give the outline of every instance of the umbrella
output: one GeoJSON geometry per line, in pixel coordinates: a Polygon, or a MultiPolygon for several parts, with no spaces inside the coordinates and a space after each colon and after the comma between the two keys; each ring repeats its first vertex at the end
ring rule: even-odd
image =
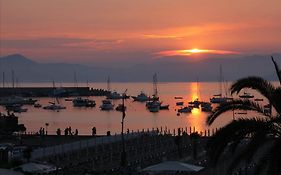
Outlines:
{"type": "Polygon", "coordinates": [[[0,175],[25,175],[23,173],[14,171],[13,170],[5,169],[0,168],[0,175]]]}
{"type": "Polygon", "coordinates": [[[27,172],[34,173],[34,172],[39,173],[46,173],[51,172],[56,170],[56,168],[54,166],[42,164],[34,163],[27,163],[20,166],[21,169],[22,167],[23,172],[27,172]]]}
{"type": "Polygon", "coordinates": [[[180,162],[176,161],[168,161],[164,162],[154,165],[145,168],[141,171],[180,171],[191,172],[195,172],[199,171],[205,167],[203,167],[194,165],[180,162]]]}

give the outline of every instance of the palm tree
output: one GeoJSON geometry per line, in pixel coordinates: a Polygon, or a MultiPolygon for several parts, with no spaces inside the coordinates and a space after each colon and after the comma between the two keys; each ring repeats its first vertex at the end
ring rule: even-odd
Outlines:
{"type": "MultiPolygon", "coordinates": [[[[248,77],[237,80],[230,88],[231,94],[238,94],[242,89],[247,88],[254,89],[262,95],[268,100],[271,113],[266,113],[263,106],[256,102],[249,100],[241,100],[237,99],[221,104],[215,108],[211,115],[207,119],[207,124],[210,125],[219,117],[223,117],[223,113],[235,110],[249,110],[257,112],[250,118],[241,118],[232,121],[221,129],[213,136],[208,145],[208,154],[212,165],[216,165],[226,155],[233,154],[229,164],[228,173],[229,174],[239,167],[241,168],[241,163],[245,163],[247,167],[253,165],[252,171],[254,171],[253,174],[259,174],[263,173],[275,175],[281,174],[281,96],[281,86],[274,87],[271,83],[259,77],[248,77]]],[[[279,81],[281,85],[281,73],[277,64],[272,58],[279,81]]]]}

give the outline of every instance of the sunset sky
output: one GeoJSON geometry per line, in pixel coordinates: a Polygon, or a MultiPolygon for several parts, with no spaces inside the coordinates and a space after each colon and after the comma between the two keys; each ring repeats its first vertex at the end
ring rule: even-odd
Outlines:
{"type": "Polygon", "coordinates": [[[1,10],[0,32],[1,36],[1,56],[15,53],[19,53],[40,62],[58,62],[77,63],[106,64],[110,62],[120,62],[136,63],[153,59],[186,57],[190,58],[199,54],[203,57],[217,56],[222,58],[228,56],[281,53],[281,0],[238,0],[234,1],[218,0],[112,0],[50,0],[46,1],[30,0],[0,0],[1,10]]]}

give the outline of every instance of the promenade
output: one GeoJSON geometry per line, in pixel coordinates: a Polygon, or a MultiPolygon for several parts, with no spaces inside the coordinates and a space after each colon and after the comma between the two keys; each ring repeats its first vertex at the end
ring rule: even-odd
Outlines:
{"type": "Polygon", "coordinates": [[[208,138],[206,137],[198,139],[196,143],[191,141],[189,135],[185,134],[178,136],[173,136],[170,134],[159,133],[156,131],[151,131],[149,132],[138,132],[126,134],[124,135],[126,156],[126,164],[124,167],[120,165],[122,149],[122,140],[121,135],[106,136],[100,137],[94,137],[69,143],[62,144],[39,148],[32,151],[31,158],[32,161],[36,161],[47,162],[58,167],[56,174],[120,174],[141,173],[140,170],[145,167],[166,160],[180,160],[187,161],[191,163],[199,163],[205,157],[204,152],[205,145],[208,138]],[[193,158],[195,145],[198,153],[196,159],[193,158]]]}

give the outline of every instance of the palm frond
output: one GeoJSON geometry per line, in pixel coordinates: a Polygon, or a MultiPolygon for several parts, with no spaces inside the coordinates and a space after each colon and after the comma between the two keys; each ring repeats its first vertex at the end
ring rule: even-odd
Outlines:
{"type": "Polygon", "coordinates": [[[273,62],[275,67],[276,73],[278,77],[280,85],[281,85],[281,72],[278,65],[275,61],[273,57],[274,56],[271,56],[272,62],[273,62]]]}
{"type": "Polygon", "coordinates": [[[250,88],[255,90],[262,94],[264,97],[268,99],[268,101],[271,101],[273,92],[274,92],[275,88],[271,83],[263,79],[263,78],[253,76],[251,77],[243,78],[238,80],[234,83],[232,85],[230,89],[231,90],[231,94],[236,93],[238,94],[242,89],[246,88],[250,88]]]}
{"type": "Polygon", "coordinates": [[[267,132],[266,132],[262,129],[267,129],[265,128],[260,128],[260,130],[256,133],[252,134],[252,136],[247,144],[248,145],[246,145],[238,151],[236,153],[230,165],[228,170],[230,175],[233,169],[234,170],[240,162],[244,161],[248,163],[248,162],[252,162],[252,160],[254,156],[262,146],[268,143],[267,140],[267,132]]]}
{"type": "Polygon", "coordinates": [[[281,139],[279,138],[280,139],[275,139],[275,142],[267,155],[268,159],[268,165],[269,165],[267,170],[267,174],[272,175],[274,175],[281,174],[281,139]]]}
{"type": "Polygon", "coordinates": [[[229,111],[238,110],[248,110],[255,111],[264,115],[270,117],[270,115],[264,112],[264,108],[257,103],[249,100],[243,100],[237,99],[239,100],[233,100],[229,102],[223,103],[216,107],[213,111],[207,118],[207,124],[210,125],[215,121],[217,117],[218,117],[222,114],[229,111]]]}
{"type": "Polygon", "coordinates": [[[273,94],[271,103],[272,105],[280,116],[281,112],[281,101],[280,103],[281,99],[281,87],[277,87],[279,88],[276,88],[273,94]]]}
{"type": "Polygon", "coordinates": [[[217,163],[220,157],[220,156],[226,148],[230,148],[231,144],[235,143],[236,145],[241,142],[244,138],[250,134],[254,134],[262,130],[264,130],[262,131],[268,130],[269,126],[265,119],[262,119],[253,118],[249,119],[241,119],[235,120],[230,123],[218,131],[212,138],[208,144],[208,153],[211,159],[211,162],[215,164],[217,163]]]}

